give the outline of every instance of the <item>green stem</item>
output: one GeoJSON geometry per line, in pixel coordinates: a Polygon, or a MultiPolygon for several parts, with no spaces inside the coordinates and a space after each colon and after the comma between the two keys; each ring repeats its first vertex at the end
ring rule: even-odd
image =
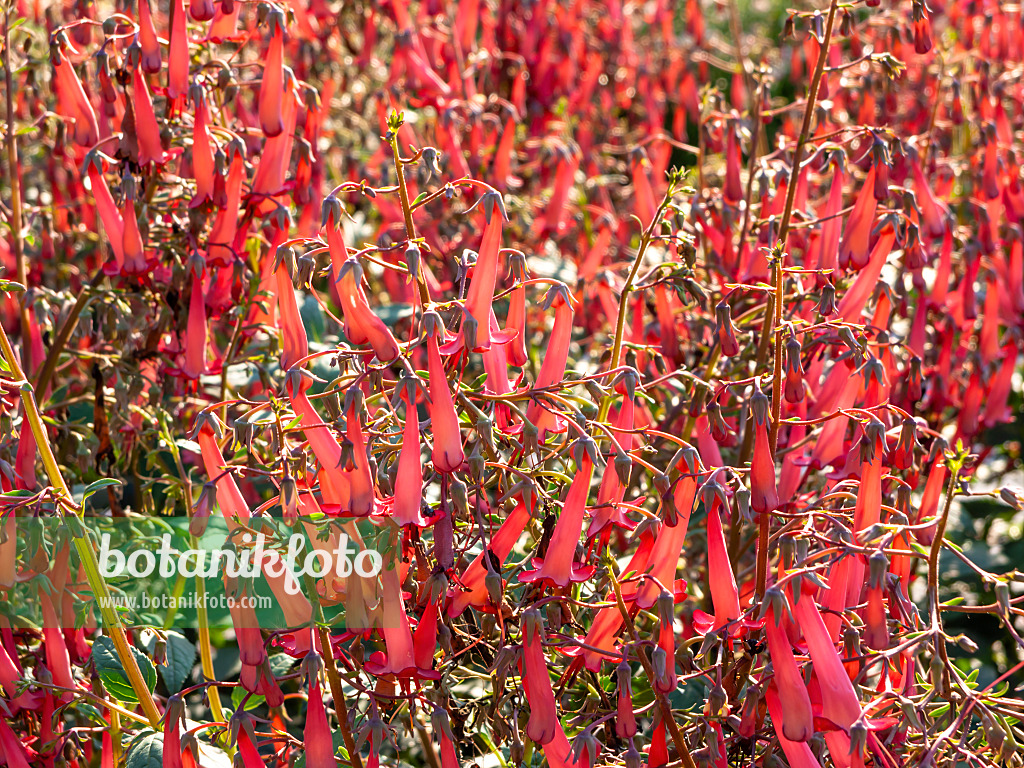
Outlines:
{"type": "MultiPolygon", "coordinates": [[[[104,627],[114,644],[119,658],[131,685],[149,722],[154,729],[159,728],[161,719],[159,711],[130,648],[125,631],[115,610],[109,589],[99,569],[92,542],[80,532],[73,534],[74,543],[99,608],[104,627]]],[[[32,386],[26,380],[5,330],[0,325],[0,347],[10,369],[17,379],[23,382],[20,391],[25,417],[30,427],[50,483],[65,503],[74,505],[72,495],[63,477],[45,430],[41,414],[36,403],[32,386]]],[[[84,510],[78,506],[75,514],[80,520],[84,515],[84,510]]]]}
{"type": "MultiPolygon", "coordinates": [[[[20,167],[17,145],[17,132],[15,127],[13,94],[14,90],[10,56],[10,28],[11,12],[9,4],[5,14],[3,49],[3,63],[5,82],[7,137],[8,181],[11,192],[11,214],[10,227],[18,282],[27,289],[27,265],[24,253],[22,234],[23,222],[20,177],[20,167]]],[[[26,295],[20,301],[21,338],[27,339],[30,320],[26,295]]],[[[31,372],[30,345],[25,341],[22,346],[22,354],[25,368],[31,372]]]]}

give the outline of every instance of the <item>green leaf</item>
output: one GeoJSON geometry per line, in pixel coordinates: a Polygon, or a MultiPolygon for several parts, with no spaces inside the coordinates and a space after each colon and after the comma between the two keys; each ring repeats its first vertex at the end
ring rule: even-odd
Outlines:
{"type": "Polygon", "coordinates": [[[113,478],[103,478],[88,485],[83,492],[82,505],[92,495],[104,488],[116,485],[121,485],[121,481],[113,478]]]}
{"type": "MultiPolygon", "coordinates": [[[[109,693],[122,702],[137,703],[138,699],[118,656],[113,642],[108,636],[100,636],[93,644],[91,658],[104,686],[109,693]]],[[[151,692],[155,689],[157,678],[156,669],[149,658],[133,646],[129,646],[146,684],[151,692]]]]}
{"type": "MultiPolygon", "coordinates": [[[[166,633],[166,661],[158,666],[160,674],[169,692],[173,694],[181,690],[183,683],[190,676],[196,655],[196,649],[194,644],[181,634],[169,629],[166,633]]],[[[157,639],[154,634],[147,643],[147,649],[151,655],[155,648],[157,639]]]]}
{"type": "Polygon", "coordinates": [[[272,671],[275,677],[282,677],[290,672],[296,661],[294,658],[284,653],[280,653],[269,656],[268,660],[272,671]]]}
{"type": "MultiPolygon", "coordinates": [[[[243,700],[248,692],[242,686],[237,686],[233,688],[231,696],[232,707],[236,712],[240,707],[243,700]]],[[[249,696],[245,701],[244,711],[249,711],[257,708],[265,702],[265,697],[261,695],[253,695],[249,696]]]]}
{"type": "Polygon", "coordinates": [[[150,731],[139,738],[131,745],[126,755],[124,764],[125,768],[162,768],[163,764],[162,756],[163,748],[163,734],[150,731]]]}

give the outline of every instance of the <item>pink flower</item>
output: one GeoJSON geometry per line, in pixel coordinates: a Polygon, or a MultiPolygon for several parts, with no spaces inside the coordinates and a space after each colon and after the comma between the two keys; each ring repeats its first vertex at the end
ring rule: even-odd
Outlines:
{"type": "Polygon", "coordinates": [[[769,440],[767,423],[769,406],[768,400],[755,381],[755,391],[751,399],[751,411],[755,433],[755,441],[751,466],[750,482],[751,492],[751,508],[760,514],[769,513],[780,507],[776,486],[776,471],[769,440]]]}
{"type": "Polygon", "coordinates": [[[351,257],[341,268],[341,274],[337,284],[342,303],[346,335],[353,344],[369,344],[381,362],[389,362],[395,359],[399,353],[398,345],[387,326],[370,309],[360,284],[363,272],[361,265],[351,257]]]}
{"type": "Polygon", "coordinates": [[[307,658],[309,670],[309,693],[306,708],[306,718],[303,735],[306,764],[310,768],[334,768],[336,764],[331,730],[328,722],[319,674],[321,663],[318,655],[311,651],[307,658]]]}
{"type": "Polygon", "coordinates": [[[575,561],[575,552],[583,526],[586,502],[593,471],[593,461],[586,447],[577,445],[578,452],[583,455],[579,458],[578,468],[568,491],[544,557],[533,559],[534,570],[522,572],[519,577],[522,582],[544,581],[557,586],[565,587],[574,582],[586,580],[596,570],[594,565],[583,565],[575,561]]]}
{"type": "Polygon", "coordinates": [[[431,457],[434,466],[439,472],[450,473],[455,472],[463,465],[465,458],[458,418],[455,411],[453,399],[439,351],[439,340],[444,338],[444,327],[439,316],[431,311],[424,314],[424,326],[427,332],[426,340],[428,363],[428,411],[430,415],[433,432],[433,443],[431,457]]]}
{"type": "MultiPolygon", "coordinates": [[[[799,667],[795,659],[789,638],[780,622],[782,618],[775,605],[786,605],[785,595],[776,589],[779,600],[766,600],[768,608],[765,618],[765,631],[778,699],[782,705],[777,717],[781,722],[781,733],[788,740],[794,742],[807,742],[814,733],[813,716],[810,698],[799,667]]],[[[777,715],[773,710],[772,718],[775,722],[777,715]]]]}
{"type": "Polygon", "coordinates": [[[189,86],[189,43],[187,31],[187,22],[183,0],[172,0],[170,13],[171,19],[171,28],[169,38],[169,74],[167,91],[170,98],[176,100],[183,98],[187,94],[189,86]]]}
{"type": "Polygon", "coordinates": [[[266,56],[259,96],[259,117],[262,130],[268,138],[278,136],[284,129],[282,102],[284,91],[284,71],[283,56],[285,21],[284,13],[275,7],[269,13],[267,19],[271,37],[266,56]]]}
{"type": "Polygon", "coordinates": [[[196,182],[196,192],[188,206],[193,208],[213,199],[215,176],[214,143],[208,129],[208,113],[203,87],[197,84],[190,89],[194,110],[192,153],[192,162],[193,172],[196,182]]]}
{"type": "Polygon", "coordinates": [[[420,452],[420,430],[416,407],[416,382],[400,382],[401,398],[405,405],[405,422],[394,487],[394,499],[391,516],[395,523],[400,526],[413,525],[424,525],[426,521],[422,514],[422,490],[423,482],[420,452]]]}
{"type": "Polygon", "coordinates": [[[197,379],[206,372],[207,326],[207,321],[202,278],[203,267],[199,265],[192,268],[191,292],[185,346],[185,359],[182,368],[183,373],[191,379],[197,379]]]}
{"type": "Polygon", "coordinates": [[[522,615],[522,633],[523,643],[520,667],[527,700],[530,705],[530,715],[526,730],[527,735],[534,741],[543,746],[549,744],[556,736],[556,730],[560,730],[556,704],[543,648],[543,642],[545,635],[543,618],[537,609],[529,608],[522,615]]]}
{"type": "Polygon", "coordinates": [[[716,479],[717,471],[701,489],[701,495],[707,514],[707,547],[709,588],[715,613],[715,621],[713,629],[717,631],[736,622],[741,614],[738,588],[729,555],[722,525],[720,509],[724,506],[725,492],[716,479]]]}
{"type": "MultiPolygon", "coordinates": [[[[144,166],[151,163],[159,165],[164,162],[165,154],[161,145],[159,125],[156,118],[150,92],[143,71],[145,67],[145,59],[143,59],[143,67],[133,70],[133,105],[135,121],[136,134],[139,150],[139,163],[144,166]]],[[[146,0],[142,0],[139,8],[148,7],[146,0]]],[[[159,71],[159,52],[157,57],[157,68],[159,71]]]]}
{"type": "MultiPolygon", "coordinates": [[[[555,317],[552,331],[534,388],[540,390],[554,387],[563,380],[567,363],[574,315],[572,303],[574,300],[563,285],[551,287],[544,301],[544,309],[555,308],[555,317]]],[[[539,440],[543,442],[548,432],[560,433],[565,430],[564,421],[553,413],[538,400],[533,399],[527,409],[526,418],[537,427],[539,440]]]]}
{"type": "Polygon", "coordinates": [[[149,0],[139,0],[138,7],[139,41],[142,53],[141,64],[143,71],[149,74],[155,74],[161,70],[161,51],[155,28],[149,0]]]}

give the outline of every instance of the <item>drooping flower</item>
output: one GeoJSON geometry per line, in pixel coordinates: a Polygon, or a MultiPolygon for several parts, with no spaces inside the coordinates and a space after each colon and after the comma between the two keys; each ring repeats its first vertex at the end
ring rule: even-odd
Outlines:
{"type": "MultiPolygon", "coordinates": [[[[548,290],[544,303],[544,309],[555,308],[555,316],[552,331],[535,385],[535,389],[542,390],[557,385],[564,378],[571,338],[574,313],[572,304],[574,300],[564,285],[557,285],[548,290]]],[[[554,414],[535,397],[527,408],[526,418],[537,427],[540,442],[544,442],[547,432],[560,433],[565,430],[564,420],[554,414]]]]}
{"type": "Polygon", "coordinates": [[[488,350],[492,343],[504,344],[512,337],[512,333],[500,333],[496,339],[491,335],[490,318],[497,274],[499,253],[502,233],[502,223],[508,219],[501,196],[495,192],[488,192],[482,196],[478,204],[482,206],[486,219],[479,252],[466,296],[463,321],[458,337],[447,345],[443,351],[447,354],[453,353],[463,343],[468,350],[479,352],[488,350]]]}
{"type": "Polygon", "coordinates": [[[149,0],[139,0],[138,7],[139,41],[142,53],[141,64],[142,70],[148,74],[157,74],[161,68],[161,53],[159,41],[156,32],[149,0]]]}
{"type": "Polygon", "coordinates": [[[558,586],[565,587],[574,582],[586,580],[596,570],[594,565],[583,565],[576,561],[575,553],[583,526],[587,498],[594,467],[592,453],[596,452],[592,439],[582,437],[576,446],[578,468],[567,493],[551,539],[543,558],[535,558],[533,564],[535,569],[522,572],[519,578],[525,582],[545,581],[558,586]]]}
{"type": "Polygon", "coordinates": [[[207,320],[203,284],[204,265],[201,258],[197,258],[192,266],[191,292],[185,346],[184,364],[181,369],[189,379],[197,379],[206,372],[207,328],[207,320]]]}
{"type": "Polygon", "coordinates": [[[334,756],[333,741],[324,703],[320,675],[322,663],[318,654],[314,651],[310,651],[303,663],[308,679],[309,690],[306,708],[306,718],[303,733],[303,739],[306,765],[312,768],[334,768],[337,762],[334,756]]]}
{"type": "MultiPolygon", "coordinates": [[[[782,734],[789,740],[795,742],[807,742],[814,733],[813,714],[810,698],[800,670],[795,658],[789,638],[782,624],[781,606],[788,608],[785,595],[781,590],[770,588],[766,601],[765,631],[774,677],[774,683],[782,706],[778,716],[781,721],[782,734]]],[[[772,711],[772,719],[776,719],[777,714],[772,711]]]]}
{"type": "Polygon", "coordinates": [[[717,472],[701,487],[701,496],[707,515],[707,547],[709,588],[715,613],[715,621],[713,629],[717,631],[736,622],[740,616],[739,591],[730,559],[722,525],[720,510],[726,506],[724,489],[717,481],[717,472]]]}
{"type": "Polygon", "coordinates": [[[545,636],[544,620],[540,612],[535,608],[529,608],[522,615],[522,635],[523,641],[520,665],[527,700],[530,705],[530,714],[526,730],[527,735],[534,741],[543,746],[553,741],[559,724],[556,704],[543,648],[545,636]]]}
{"type": "Polygon", "coordinates": [[[294,254],[289,246],[281,246],[277,248],[275,271],[279,316],[283,342],[282,346],[281,365],[286,371],[309,354],[306,331],[300,315],[292,275],[296,268],[294,254]]]}
{"type": "Polygon", "coordinates": [[[423,488],[422,465],[420,455],[420,428],[416,408],[416,395],[417,383],[413,381],[401,381],[397,387],[400,392],[400,397],[405,406],[405,422],[394,487],[395,491],[391,517],[398,526],[417,525],[424,525],[426,521],[422,514],[423,488]]]}
{"type": "MultiPolygon", "coordinates": [[[[133,104],[135,120],[136,134],[139,150],[139,163],[144,166],[150,164],[162,164],[165,158],[165,154],[160,141],[160,130],[155,114],[150,92],[143,73],[144,67],[134,69],[132,76],[133,80],[133,104]]],[[[140,8],[146,5],[145,0],[141,1],[140,8]]]]}
{"type": "Polygon", "coordinates": [[[283,56],[285,27],[286,23],[284,14],[279,8],[273,7],[268,15],[267,20],[270,32],[270,40],[265,61],[259,95],[259,116],[261,129],[268,138],[278,136],[284,129],[282,101],[285,89],[283,56]]]}
{"type": "Polygon", "coordinates": [[[434,468],[441,472],[453,473],[463,465],[465,458],[458,418],[454,406],[452,395],[439,351],[439,344],[445,333],[443,322],[435,312],[425,312],[423,320],[423,324],[426,334],[428,365],[428,409],[433,430],[433,443],[431,457],[434,468]]]}
{"type": "Polygon", "coordinates": [[[337,285],[342,302],[346,335],[353,344],[369,344],[381,362],[389,362],[395,359],[399,353],[398,345],[393,335],[384,323],[370,308],[360,284],[363,272],[362,267],[355,259],[351,258],[342,265],[337,285]]]}
{"type": "Polygon", "coordinates": [[[751,489],[751,509],[761,514],[769,513],[778,508],[779,504],[776,485],[776,471],[769,440],[767,423],[770,403],[755,381],[755,390],[750,402],[753,423],[752,427],[755,431],[753,455],[751,465],[750,483],[751,489]]]}
{"type": "Polygon", "coordinates": [[[196,192],[188,206],[195,207],[213,199],[216,170],[214,157],[215,145],[208,129],[208,113],[204,91],[201,85],[196,84],[191,87],[190,92],[194,110],[192,157],[193,172],[196,183],[196,192]]]}
{"type": "Polygon", "coordinates": [[[187,94],[189,87],[189,43],[187,29],[187,19],[185,13],[184,0],[172,0],[170,13],[171,19],[171,26],[169,38],[169,45],[168,96],[173,100],[183,99],[187,94]]]}

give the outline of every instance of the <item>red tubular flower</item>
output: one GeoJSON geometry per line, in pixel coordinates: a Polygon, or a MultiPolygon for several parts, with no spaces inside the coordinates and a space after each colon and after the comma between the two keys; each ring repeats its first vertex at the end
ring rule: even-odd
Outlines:
{"type": "MultiPolygon", "coordinates": [[[[569,351],[574,313],[572,304],[573,299],[564,285],[553,286],[548,292],[543,305],[544,309],[555,308],[555,317],[552,331],[535,385],[536,390],[556,386],[564,377],[569,351]]],[[[538,440],[543,442],[548,432],[561,433],[565,428],[564,422],[536,399],[533,399],[527,409],[526,418],[538,428],[538,440]]]]}
{"type": "Polygon", "coordinates": [[[272,210],[277,204],[269,198],[280,193],[284,188],[294,140],[294,133],[299,108],[299,104],[293,88],[294,78],[290,70],[286,70],[286,85],[283,96],[282,118],[283,128],[279,134],[266,140],[253,180],[252,187],[254,195],[266,197],[261,208],[263,213],[272,210]]]}
{"type": "Polygon", "coordinates": [[[427,335],[426,339],[428,363],[428,409],[433,430],[433,442],[431,459],[436,470],[445,473],[453,473],[461,467],[465,459],[460,428],[452,396],[439,351],[439,338],[444,339],[444,327],[440,317],[435,312],[426,312],[423,320],[427,335]]]}
{"type": "Polygon", "coordinates": [[[751,508],[760,514],[769,513],[778,508],[779,504],[776,485],[776,470],[769,443],[767,423],[769,407],[769,401],[755,381],[755,391],[751,399],[751,411],[754,423],[755,441],[751,466],[750,482],[751,486],[751,508]]]}
{"type": "Polygon", "coordinates": [[[451,729],[448,713],[436,706],[431,715],[432,732],[439,738],[440,746],[441,768],[460,768],[455,743],[455,737],[451,729]]]}
{"type": "Polygon", "coordinates": [[[806,742],[814,735],[813,714],[809,694],[793,652],[789,638],[781,624],[782,610],[775,607],[787,605],[785,596],[779,589],[771,588],[768,594],[777,596],[770,600],[766,597],[767,611],[765,619],[765,629],[769,656],[771,660],[775,683],[782,706],[779,713],[772,712],[772,720],[781,720],[781,730],[786,739],[795,742],[806,742]]]}
{"type": "Polygon", "coordinates": [[[623,501],[630,471],[632,467],[632,461],[626,452],[631,448],[632,439],[628,434],[634,427],[635,404],[631,393],[626,393],[622,400],[617,420],[617,435],[622,451],[617,454],[614,460],[607,462],[599,489],[597,505],[587,532],[588,540],[603,534],[603,542],[610,533],[610,527],[614,525],[628,529],[635,527],[620,506],[623,501]]]}
{"type": "Polygon", "coordinates": [[[507,188],[511,177],[511,169],[516,129],[516,125],[514,117],[509,117],[505,125],[500,142],[495,152],[491,174],[497,186],[502,189],[507,188]]]}
{"type": "Polygon", "coordinates": [[[51,60],[54,66],[54,79],[66,114],[75,119],[74,139],[77,144],[84,147],[90,147],[97,143],[100,137],[95,111],[70,60],[67,52],[60,41],[51,46],[51,60]]]}
{"type": "Polygon", "coordinates": [[[95,206],[114,255],[115,264],[118,272],[123,268],[124,260],[123,240],[124,236],[124,221],[113,199],[103,173],[107,165],[107,158],[98,151],[94,151],[87,156],[84,167],[85,174],[88,176],[95,206]]]}
{"type": "Polygon", "coordinates": [[[844,267],[849,263],[856,269],[860,269],[867,264],[870,245],[870,237],[878,202],[874,194],[876,171],[876,165],[873,164],[866,178],[849,216],[843,234],[838,260],[839,266],[844,267]]]}
{"type": "MultiPolygon", "coordinates": [[[[133,73],[133,104],[139,152],[139,163],[144,166],[151,163],[159,165],[164,162],[165,155],[160,140],[160,132],[148,86],[141,68],[136,68],[133,73]]],[[[142,2],[140,7],[146,4],[142,2]]]]}
{"type": "Polygon", "coordinates": [[[148,0],[139,0],[138,7],[139,41],[142,53],[141,64],[143,71],[149,74],[155,74],[161,70],[161,50],[154,24],[152,13],[148,0]]]}
{"type": "Polygon", "coordinates": [[[380,631],[385,640],[386,654],[379,652],[374,653],[365,665],[365,670],[374,675],[392,675],[405,678],[437,679],[441,675],[428,668],[420,668],[416,662],[412,632],[404,604],[399,576],[399,569],[396,567],[382,571],[380,578],[383,590],[381,601],[382,609],[382,621],[380,631]]]}
{"type": "Polygon", "coordinates": [[[537,219],[537,229],[541,232],[556,235],[561,231],[564,225],[565,209],[569,193],[573,185],[575,174],[579,166],[579,157],[568,149],[563,147],[556,172],[552,196],[548,204],[544,221],[537,219]]]}
{"type": "Polygon", "coordinates": [[[242,184],[246,177],[244,145],[239,138],[234,138],[228,143],[226,151],[229,167],[225,187],[226,200],[224,206],[219,208],[208,238],[208,254],[211,264],[222,267],[231,264],[235,258],[233,244],[237,233],[241,200],[242,184]]]}
{"type": "Polygon", "coordinates": [[[337,284],[342,303],[345,325],[345,333],[349,340],[355,344],[369,343],[378,358],[383,362],[390,362],[398,356],[399,350],[396,340],[382,320],[370,309],[360,284],[363,272],[361,265],[354,259],[350,259],[341,267],[341,274],[337,284]]]}
{"type": "Polygon", "coordinates": [[[207,328],[207,321],[202,278],[203,266],[200,258],[198,263],[192,266],[191,294],[186,334],[184,364],[182,368],[183,373],[190,379],[197,379],[206,372],[207,328]]]}
{"type": "Polygon", "coordinates": [[[60,695],[61,701],[70,702],[77,687],[73,674],[68,646],[61,628],[61,623],[54,604],[48,592],[40,587],[38,594],[42,617],[43,648],[46,664],[55,684],[68,690],[60,695]]]}
{"type": "Polygon", "coordinates": [[[576,445],[578,468],[564,500],[561,512],[544,556],[533,560],[534,570],[521,572],[519,579],[524,582],[545,581],[556,586],[567,587],[570,583],[587,580],[596,568],[592,565],[583,565],[575,561],[575,552],[583,526],[587,497],[594,467],[591,455],[591,446],[582,443],[586,438],[582,438],[576,445]]]}
{"type": "Polygon", "coordinates": [[[321,493],[325,504],[340,511],[348,508],[350,493],[348,480],[341,469],[343,451],[332,432],[320,418],[306,394],[312,382],[312,375],[305,371],[296,370],[291,372],[286,380],[286,390],[294,411],[301,419],[300,423],[310,447],[320,465],[318,474],[321,493]]]}
{"type": "Polygon", "coordinates": [[[878,239],[867,260],[858,266],[861,270],[851,286],[844,295],[837,309],[840,319],[852,322],[856,322],[876,287],[883,268],[895,242],[896,233],[892,223],[887,221],[883,225],[878,239]]]}
{"type": "Polygon", "coordinates": [[[193,208],[213,199],[216,170],[214,158],[215,146],[207,126],[208,112],[203,88],[197,84],[191,87],[190,93],[194,108],[194,116],[192,154],[192,162],[193,174],[196,181],[196,191],[188,207],[193,208]]]}
{"type": "Polygon", "coordinates": [[[872,554],[869,560],[866,607],[863,615],[865,626],[864,640],[868,647],[878,650],[883,650],[889,647],[890,641],[884,597],[884,591],[889,570],[889,561],[884,552],[879,551],[872,554]]]}
{"type": "Polygon", "coordinates": [[[27,748],[13,731],[8,723],[8,718],[0,718],[0,752],[5,756],[8,768],[30,768],[30,756],[27,748]]]}
{"type": "MultiPolygon", "coordinates": [[[[674,509],[675,524],[665,521],[656,538],[648,561],[647,572],[665,586],[674,585],[678,591],[680,584],[676,582],[675,577],[690,518],[698,490],[698,476],[703,470],[699,457],[694,449],[684,449],[680,468],[683,473],[672,490],[672,505],[674,509]]],[[[638,590],[636,601],[640,608],[647,609],[654,605],[661,589],[653,579],[647,579],[638,590]]]]}
{"type": "Polygon", "coordinates": [[[267,20],[271,36],[266,56],[259,96],[259,119],[262,130],[268,138],[278,136],[284,129],[282,102],[285,90],[283,57],[285,20],[283,12],[275,7],[269,12],[267,20]]]}
{"type": "Polygon", "coordinates": [[[738,204],[744,196],[740,173],[741,159],[736,124],[731,120],[727,122],[725,130],[727,134],[726,155],[726,176],[723,191],[723,195],[726,202],[733,205],[738,204]]]}
{"type": "Polygon", "coordinates": [[[635,211],[644,226],[648,226],[653,220],[657,210],[657,203],[648,173],[651,165],[643,149],[639,149],[635,153],[632,165],[632,175],[635,203],[635,211]]]}
{"type": "MultiPolygon", "coordinates": [[[[448,615],[453,618],[458,616],[468,607],[483,609],[489,604],[489,598],[485,582],[488,571],[484,559],[487,555],[486,551],[480,553],[458,578],[461,590],[453,589],[449,596],[448,615]]],[[[488,550],[500,563],[504,563],[531,518],[527,504],[517,502],[513,510],[490,539],[488,550]]]]}
{"type": "Polygon", "coordinates": [[[306,765],[310,768],[334,768],[336,764],[332,736],[324,704],[319,672],[322,665],[319,655],[311,650],[303,663],[308,673],[309,681],[309,691],[306,709],[306,719],[303,734],[306,765]]]}
{"type": "Polygon", "coordinates": [[[914,189],[923,225],[924,232],[931,237],[941,237],[948,229],[947,222],[948,208],[936,196],[926,178],[923,171],[917,163],[910,163],[914,179],[914,189]]]}
{"type": "Polygon", "coordinates": [[[187,95],[189,87],[189,43],[187,29],[187,19],[185,13],[184,0],[172,0],[170,13],[171,17],[171,26],[169,40],[169,65],[167,94],[173,100],[177,100],[187,95]]]}
{"type": "Polygon", "coordinates": [[[361,392],[357,389],[350,389],[346,396],[346,437],[351,446],[351,459],[346,473],[348,477],[350,490],[350,513],[355,516],[366,516],[373,513],[375,504],[374,486],[370,471],[364,437],[360,417],[363,408],[361,392]]]}
{"type": "Polygon", "coordinates": [[[782,699],[774,687],[769,686],[765,691],[765,697],[771,719],[783,751],[791,768],[821,768],[821,764],[815,756],[810,746],[804,741],[794,741],[786,737],[783,727],[785,720],[786,713],[782,699]]]}
{"type": "Polygon", "coordinates": [[[637,726],[634,711],[631,685],[632,671],[627,661],[621,661],[616,670],[618,692],[615,725],[617,736],[622,739],[629,739],[637,734],[637,726]]]}
{"type": "Polygon", "coordinates": [[[709,586],[715,613],[714,631],[733,624],[741,615],[738,587],[729,556],[723,529],[720,510],[725,504],[725,491],[716,480],[717,471],[701,488],[701,495],[707,514],[707,549],[709,586]]]}
{"type": "Polygon", "coordinates": [[[144,244],[138,223],[135,207],[135,184],[131,178],[125,180],[125,196],[121,211],[121,217],[124,223],[122,242],[122,250],[124,257],[124,271],[130,274],[141,274],[147,270],[147,262],[144,244]]]}
{"type": "Polygon", "coordinates": [[[832,177],[830,181],[831,189],[828,200],[820,215],[824,220],[821,231],[817,253],[817,269],[838,269],[838,254],[842,225],[843,191],[845,180],[845,170],[844,155],[840,152],[833,153],[830,166],[832,177]]]}
{"type": "Polygon", "coordinates": [[[856,692],[811,595],[804,589],[792,612],[803,634],[822,694],[822,712],[825,718],[847,731],[861,716],[861,708],[856,692]]]}
{"type": "Polygon", "coordinates": [[[425,586],[428,592],[428,600],[414,633],[413,641],[416,664],[419,669],[426,670],[434,669],[434,657],[438,649],[438,623],[440,615],[440,603],[445,597],[449,582],[444,573],[440,571],[432,575],[425,586]]]}
{"type": "Polygon", "coordinates": [[[479,352],[490,349],[492,343],[503,344],[512,338],[512,333],[501,333],[497,339],[492,337],[490,323],[502,230],[502,223],[507,217],[501,195],[489,191],[478,201],[483,208],[486,220],[479,253],[467,293],[464,311],[464,319],[457,338],[448,344],[443,351],[447,354],[454,352],[463,343],[468,350],[479,352]]]}
{"type": "Polygon", "coordinates": [[[182,752],[180,736],[181,720],[184,709],[182,700],[179,696],[175,695],[168,699],[164,715],[163,743],[162,748],[162,761],[164,768],[183,768],[182,752]]]}
{"type": "Polygon", "coordinates": [[[716,331],[723,356],[731,357],[739,353],[740,348],[736,338],[731,316],[731,309],[728,303],[723,300],[716,307],[716,331]]]}
{"type": "Polygon", "coordinates": [[[516,334],[504,348],[509,361],[513,365],[520,367],[526,366],[529,361],[525,343],[526,337],[526,292],[524,282],[528,277],[526,270],[525,257],[517,251],[509,256],[510,271],[518,282],[509,296],[509,308],[506,321],[506,335],[516,334]]]}
{"type": "Polygon", "coordinates": [[[658,599],[659,630],[657,647],[653,656],[655,671],[654,687],[659,693],[667,694],[675,690],[678,685],[675,657],[674,606],[675,602],[672,594],[666,591],[662,591],[658,599]]]}
{"type": "Polygon", "coordinates": [[[791,335],[786,343],[786,356],[785,375],[784,396],[787,402],[795,404],[801,402],[806,394],[806,386],[803,379],[804,373],[801,360],[802,348],[800,341],[796,337],[791,335]]]}
{"type": "Polygon", "coordinates": [[[526,699],[530,705],[530,715],[526,730],[528,736],[537,743],[543,746],[553,741],[560,726],[557,715],[557,708],[542,644],[545,636],[543,617],[537,609],[531,608],[524,612],[522,620],[522,656],[520,662],[520,669],[526,694],[526,699]]]}
{"type": "Polygon", "coordinates": [[[411,381],[399,384],[402,400],[405,404],[405,423],[394,488],[395,492],[391,516],[393,521],[399,526],[414,525],[421,526],[427,522],[422,514],[422,492],[423,482],[420,452],[420,430],[416,407],[416,383],[411,381]]]}
{"type": "Polygon", "coordinates": [[[982,418],[982,422],[985,427],[990,427],[1008,420],[1012,413],[1008,405],[1018,353],[1018,345],[1013,340],[1009,340],[1002,348],[1000,353],[1002,360],[996,373],[992,376],[985,402],[985,408],[982,418]]]}
{"type": "Polygon", "coordinates": [[[280,324],[282,332],[283,348],[281,359],[282,368],[287,370],[309,354],[307,336],[298,308],[292,276],[294,265],[294,254],[289,246],[281,246],[277,249],[275,273],[280,324]]]}

